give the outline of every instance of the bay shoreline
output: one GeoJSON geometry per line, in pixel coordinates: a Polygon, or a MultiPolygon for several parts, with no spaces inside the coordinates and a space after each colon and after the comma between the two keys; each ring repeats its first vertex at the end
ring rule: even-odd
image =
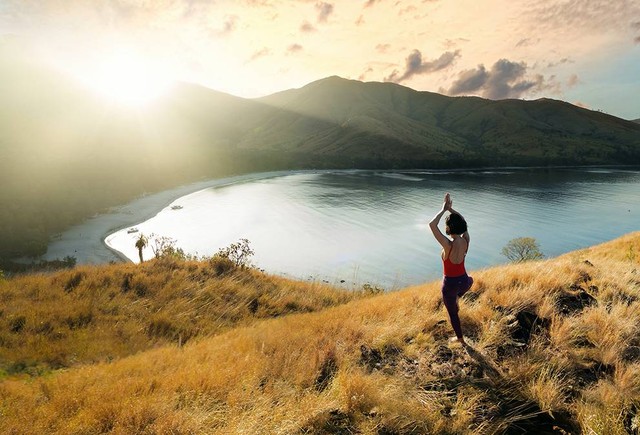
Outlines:
{"type": "Polygon", "coordinates": [[[47,251],[40,259],[49,261],[67,256],[75,257],[78,264],[102,264],[116,261],[131,262],[129,258],[119,251],[110,247],[105,240],[110,234],[138,224],[154,217],[161,211],[182,197],[210,188],[217,188],[271,178],[304,173],[315,173],[320,171],[314,170],[286,170],[244,174],[228,177],[210,179],[187,184],[171,189],[139,197],[125,204],[110,209],[66,230],[52,240],[48,247],[47,251]]]}

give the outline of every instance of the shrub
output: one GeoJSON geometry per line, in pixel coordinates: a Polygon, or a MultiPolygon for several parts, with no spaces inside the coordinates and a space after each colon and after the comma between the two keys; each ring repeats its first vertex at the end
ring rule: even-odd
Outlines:
{"type": "Polygon", "coordinates": [[[367,295],[376,295],[384,292],[384,289],[379,287],[375,285],[370,285],[372,284],[366,283],[362,286],[362,291],[367,295]]]}
{"type": "Polygon", "coordinates": [[[215,255],[210,259],[209,263],[214,272],[216,276],[221,276],[235,269],[236,267],[235,263],[227,257],[223,257],[219,255],[215,255]]]}
{"type": "Polygon", "coordinates": [[[254,255],[254,251],[251,249],[249,239],[243,238],[238,242],[232,244],[225,248],[220,249],[215,255],[214,257],[218,257],[230,260],[237,267],[243,268],[250,266],[249,258],[254,255]]]}
{"type": "Polygon", "coordinates": [[[157,236],[153,234],[150,236],[153,237],[151,247],[154,254],[155,258],[159,259],[164,258],[170,258],[182,260],[188,259],[189,257],[182,249],[176,247],[176,240],[169,237],[163,236],[157,236]]]}
{"type": "Polygon", "coordinates": [[[65,291],[69,292],[75,289],[82,281],[85,276],[86,275],[82,272],[77,272],[68,280],[64,287],[65,291]]]}
{"type": "Polygon", "coordinates": [[[544,258],[544,254],[540,251],[538,243],[534,238],[528,237],[521,237],[510,240],[503,248],[501,252],[509,260],[514,263],[518,263],[531,260],[535,260],[544,258]]]}
{"type": "Polygon", "coordinates": [[[24,328],[26,324],[26,318],[24,315],[20,315],[15,317],[9,322],[10,331],[14,333],[18,333],[22,331],[24,328]]]}
{"type": "Polygon", "coordinates": [[[68,268],[74,268],[77,263],[77,259],[76,257],[67,255],[63,258],[62,263],[63,267],[68,268]]]}

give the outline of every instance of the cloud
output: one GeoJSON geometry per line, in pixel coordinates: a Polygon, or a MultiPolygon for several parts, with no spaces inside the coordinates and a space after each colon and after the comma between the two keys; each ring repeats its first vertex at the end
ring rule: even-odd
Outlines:
{"type": "Polygon", "coordinates": [[[442,46],[447,50],[451,50],[460,46],[461,45],[470,41],[469,39],[462,38],[450,39],[448,38],[443,41],[442,46]]]}
{"type": "Polygon", "coordinates": [[[406,63],[405,70],[401,75],[398,70],[394,70],[391,74],[384,79],[384,81],[399,83],[408,79],[417,74],[422,74],[435,72],[446,68],[453,64],[458,57],[460,57],[460,50],[444,52],[438,59],[430,61],[423,61],[421,52],[416,49],[406,58],[406,63]]]}
{"type": "Polygon", "coordinates": [[[556,62],[549,62],[547,65],[548,68],[552,68],[556,66],[568,63],[572,63],[574,62],[570,59],[566,57],[565,57],[556,62]]]}
{"type": "Polygon", "coordinates": [[[370,7],[377,3],[381,1],[382,0],[367,0],[364,5],[365,9],[366,8],[370,7]]]}
{"type": "Polygon", "coordinates": [[[360,81],[364,81],[366,77],[369,73],[373,72],[375,70],[371,67],[368,67],[363,73],[359,75],[358,80],[360,81]]]}
{"type": "MultiPolygon", "coordinates": [[[[244,0],[244,1],[247,5],[251,7],[256,6],[268,7],[272,7],[275,5],[269,0],[244,0]]],[[[203,1],[207,1],[209,0],[205,0],[203,1]]]]}
{"type": "Polygon", "coordinates": [[[620,27],[620,23],[626,22],[629,17],[636,17],[640,15],[640,3],[635,0],[591,0],[587,1],[579,0],[566,0],[562,1],[540,1],[527,8],[527,15],[532,14],[538,31],[552,30],[569,28],[574,29],[587,29],[592,33],[609,32],[613,29],[620,27]]]}
{"type": "Polygon", "coordinates": [[[222,29],[216,29],[209,32],[214,36],[219,37],[223,37],[227,36],[235,31],[237,27],[238,16],[234,15],[225,17],[222,29]]]}
{"type": "Polygon", "coordinates": [[[300,27],[300,31],[305,33],[309,33],[314,32],[317,30],[312,24],[305,20],[301,25],[300,27]]]}
{"type": "Polygon", "coordinates": [[[450,95],[456,95],[474,93],[481,89],[488,80],[489,74],[481,63],[476,69],[462,71],[458,76],[458,79],[453,83],[451,87],[446,93],[450,95]]]}
{"type": "Polygon", "coordinates": [[[401,16],[408,13],[412,13],[417,11],[417,9],[415,6],[411,5],[409,5],[402,9],[398,12],[398,15],[401,16]]]}
{"type": "Polygon", "coordinates": [[[567,87],[571,88],[575,86],[581,82],[577,74],[572,74],[567,80],[567,87]]]}
{"type": "Polygon", "coordinates": [[[534,45],[539,43],[542,40],[539,38],[534,38],[536,39],[530,38],[524,38],[520,40],[519,40],[515,47],[522,47],[534,45]]]}
{"type": "Polygon", "coordinates": [[[289,54],[294,54],[299,52],[303,50],[303,46],[299,44],[295,43],[289,46],[286,51],[288,55],[289,54]]]}
{"type": "Polygon", "coordinates": [[[540,73],[531,78],[526,78],[527,66],[525,62],[513,62],[506,59],[500,59],[488,71],[482,63],[476,68],[460,72],[458,78],[446,92],[448,95],[479,94],[486,98],[493,99],[520,98],[523,94],[530,93],[535,94],[542,91],[548,91],[552,93],[561,93],[560,85],[554,75],[546,79],[540,73]]]}
{"type": "Polygon", "coordinates": [[[208,8],[207,2],[203,0],[188,0],[184,2],[184,8],[183,15],[188,18],[189,17],[194,17],[199,15],[205,13],[208,8]]]}
{"type": "Polygon", "coordinates": [[[326,22],[328,18],[333,12],[334,7],[333,4],[325,2],[318,2],[320,3],[316,3],[315,7],[318,12],[317,22],[326,22]]]}
{"type": "Polygon", "coordinates": [[[247,62],[251,62],[256,60],[262,57],[270,55],[272,53],[270,49],[266,47],[263,48],[253,53],[247,62]]]}
{"type": "Polygon", "coordinates": [[[377,44],[375,48],[378,52],[382,53],[386,53],[391,46],[390,44],[386,43],[384,44],[377,44]]]}
{"type": "Polygon", "coordinates": [[[358,26],[359,26],[365,23],[363,15],[360,15],[356,21],[355,20],[355,25],[358,26]]]}

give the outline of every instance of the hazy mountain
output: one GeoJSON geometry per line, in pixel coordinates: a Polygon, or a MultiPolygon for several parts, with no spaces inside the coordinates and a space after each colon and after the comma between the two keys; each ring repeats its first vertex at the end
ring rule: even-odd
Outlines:
{"type": "MultiPolygon", "coordinates": [[[[374,159],[380,164],[416,167],[454,167],[475,165],[592,164],[640,162],[640,128],[635,124],[609,115],[580,108],[561,101],[542,99],[534,101],[509,100],[495,101],[472,97],[449,97],[428,92],[420,92],[391,83],[367,83],[331,77],[310,84],[300,89],[286,91],[256,100],[289,111],[285,117],[272,117],[268,125],[261,125],[260,138],[262,146],[363,159],[374,159]],[[299,120],[313,118],[328,124],[322,127],[315,123],[302,135],[295,136],[287,127],[293,118],[299,120]],[[287,141],[277,141],[285,136],[287,141]]],[[[258,141],[246,136],[242,146],[260,147],[258,141]]]]}
{"type": "Polygon", "coordinates": [[[632,122],[639,123],[640,123],[640,118],[638,119],[632,120],[632,122]]]}
{"type": "Polygon", "coordinates": [[[640,164],[640,124],[548,99],[492,101],[474,97],[450,97],[428,92],[419,92],[393,83],[366,83],[332,77],[258,99],[244,99],[191,84],[177,84],[168,94],[142,110],[111,104],[61,73],[34,62],[20,46],[0,42],[0,184],[0,227],[0,258],[24,253],[37,254],[44,250],[50,235],[90,215],[146,192],[160,190],[205,177],[216,177],[235,173],[288,168],[412,168],[568,164],[640,164]]]}

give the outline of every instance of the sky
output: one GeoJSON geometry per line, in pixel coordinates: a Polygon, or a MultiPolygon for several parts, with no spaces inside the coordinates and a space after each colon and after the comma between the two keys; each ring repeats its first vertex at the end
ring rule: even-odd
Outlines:
{"type": "Polygon", "coordinates": [[[249,99],[300,86],[331,75],[365,81],[390,81],[418,90],[455,96],[474,95],[492,99],[549,97],[628,119],[640,118],[640,0],[232,0],[0,0],[0,38],[20,38],[35,47],[33,54],[85,82],[123,95],[146,86],[149,94],[171,80],[192,82],[249,99]]]}

